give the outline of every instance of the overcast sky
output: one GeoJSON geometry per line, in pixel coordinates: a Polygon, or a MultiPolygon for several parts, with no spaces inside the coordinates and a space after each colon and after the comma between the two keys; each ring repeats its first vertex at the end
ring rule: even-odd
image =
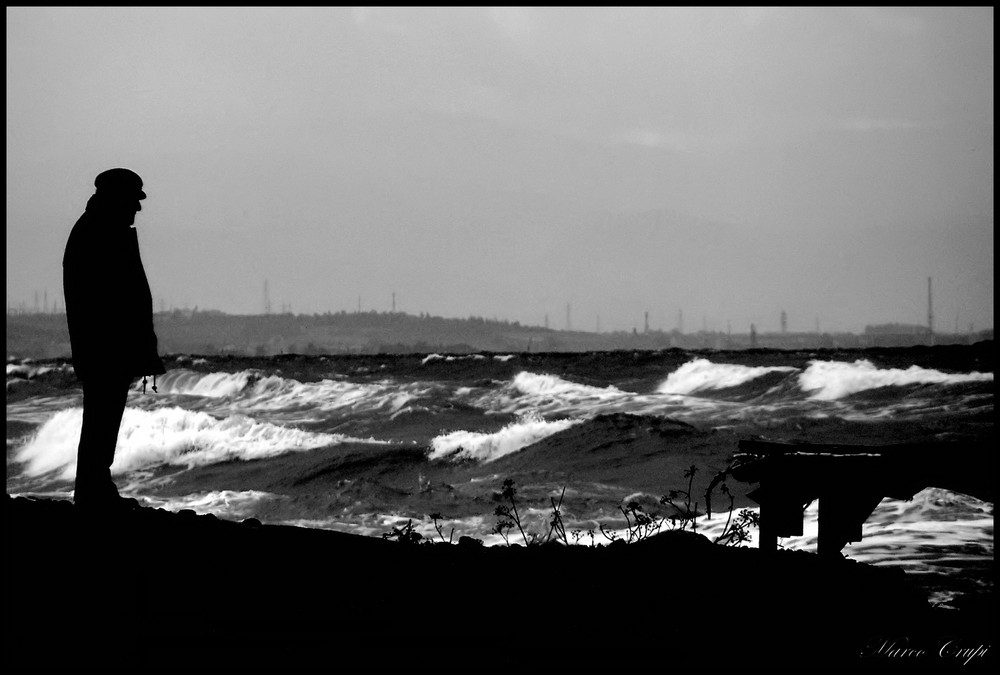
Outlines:
{"type": "Polygon", "coordinates": [[[946,331],[993,326],[993,8],[294,8],[7,8],[7,305],[61,300],[61,258],[67,237],[103,169],[125,165],[143,176],[148,196],[137,219],[142,255],[157,305],[261,314],[266,279],[273,309],[307,313],[356,309],[397,310],[455,317],[480,316],[564,328],[569,304],[574,329],[641,330],[646,310],[652,328],[693,330],[777,331],[783,309],[791,331],[862,331],[867,323],[927,322],[927,277],[933,277],[935,328],[946,331]]]}

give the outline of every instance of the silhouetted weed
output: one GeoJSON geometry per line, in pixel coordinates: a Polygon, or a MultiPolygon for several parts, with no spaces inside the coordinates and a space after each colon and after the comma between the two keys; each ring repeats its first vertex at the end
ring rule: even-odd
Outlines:
{"type": "Polygon", "coordinates": [[[401,543],[414,545],[419,544],[423,537],[420,533],[413,530],[412,519],[401,527],[393,527],[391,532],[382,534],[382,539],[396,539],[401,543]]]}
{"type": "MultiPolygon", "coordinates": [[[[646,513],[636,500],[618,507],[625,519],[624,536],[599,524],[599,531],[611,543],[632,543],[644,540],[662,531],[665,526],[670,530],[697,532],[698,502],[692,499],[693,480],[699,468],[692,464],[683,474],[688,480],[687,490],[671,490],[659,499],[660,505],[671,506],[673,514],[661,516],[646,513]]],[[[571,536],[574,544],[580,544],[582,539],[589,537],[591,547],[598,546],[594,529],[566,531],[562,515],[562,506],[566,490],[564,486],[558,500],[550,496],[551,514],[548,531],[544,536],[536,532],[526,531],[517,504],[517,488],[513,479],[508,478],[503,481],[501,490],[494,497],[505,502],[497,505],[493,513],[497,520],[492,531],[500,535],[507,546],[511,546],[510,532],[516,527],[524,544],[528,546],[560,542],[569,546],[571,536]]],[[[716,486],[729,500],[729,513],[722,531],[712,542],[726,546],[737,546],[750,540],[750,528],[759,526],[759,515],[749,509],[742,509],[734,516],[735,497],[724,481],[728,473],[728,468],[713,479],[705,493],[706,515],[711,516],[711,495],[716,486]]],[[[382,535],[383,539],[395,539],[405,544],[433,543],[414,530],[411,519],[404,525],[382,535]]],[[[451,529],[449,537],[445,539],[440,522],[444,517],[439,513],[432,513],[430,517],[442,543],[452,544],[455,530],[451,529]]]]}
{"type": "Polygon", "coordinates": [[[434,513],[430,515],[436,530],[441,538],[442,542],[447,543],[452,543],[454,532],[454,526],[451,530],[448,540],[445,540],[441,527],[438,522],[438,521],[443,519],[443,516],[439,513],[434,513]]]}
{"type": "Polygon", "coordinates": [[[510,545],[508,534],[509,530],[516,526],[527,546],[537,541],[534,533],[530,541],[522,526],[515,499],[516,491],[514,480],[509,478],[504,480],[500,496],[510,502],[510,506],[503,504],[498,505],[494,510],[494,514],[498,519],[494,529],[504,540],[506,544],[510,545]]]}

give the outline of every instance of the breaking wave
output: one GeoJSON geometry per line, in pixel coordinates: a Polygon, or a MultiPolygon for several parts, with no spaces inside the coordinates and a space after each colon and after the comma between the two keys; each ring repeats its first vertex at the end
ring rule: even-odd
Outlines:
{"type": "MultiPolygon", "coordinates": [[[[346,443],[386,443],[372,439],[353,438],[339,434],[315,433],[265,422],[259,422],[241,414],[218,419],[206,413],[171,407],[148,411],[127,407],[122,420],[112,474],[118,474],[165,465],[189,468],[233,460],[251,460],[346,443]]],[[[16,453],[15,460],[24,465],[24,473],[30,477],[53,473],[60,479],[71,480],[75,477],[77,448],[79,443],[83,408],[75,407],[53,414],[16,453]]]]}
{"type": "Polygon", "coordinates": [[[977,382],[993,382],[993,373],[947,373],[914,365],[906,369],[880,368],[867,360],[857,360],[853,362],[812,360],[804,370],[789,366],[756,367],[733,364],[718,364],[705,359],[695,359],[686,363],[669,375],[657,389],[659,393],[691,395],[704,395],[723,390],[732,389],[757,382],[766,382],[768,390],[788,399],[804,397],[813,400],[830,401],[839,400],[858,393],[886,387],[906,387],[916,385],[938,385],[949,386],[977,382]],[[786,373],[785,382],[795,386],[779,386],[783,383],[774,379],[773,374],[786,373]]]}
{"type": "Polygon", "coordinates": [[[546,422],[539,414],[529,414],[494,433],[485,433],[466,431],[456,431],[436,437],[431,441],[432,452],[427,457],[432,460],[448,457],[452,459],[470,459],[486,462],[492,461],[525,448],[545,438],[582,422],[583,420],[566,419],[546,422]]]}
{"type": "Polygon", "coordinates": [[[972,382],[993,382],[994,374],[977,372],[952,374],[913,365],[904,370],[895,368],[881,369],[867,360],[857,360],[852,363],[833,361],[812,361],[806,370],[799,375],[799,385],[811,398],[821,400],[834,400],[843,398],[863,391],[892,386],[902,386],[930,384],[935,385],[954,385],[972,382]]]}
{"type": "Polygon", "coordinates": [[[798,368],[777,366],[771,367],[755,367],[732,364],[717,364],[705,359],[696,359],[686,363],[672,373],[667,378],[657,389],[658,393],[690,395],[706,390],[715,390],[736,387],[773,372],[796,372],[798,368]]]}

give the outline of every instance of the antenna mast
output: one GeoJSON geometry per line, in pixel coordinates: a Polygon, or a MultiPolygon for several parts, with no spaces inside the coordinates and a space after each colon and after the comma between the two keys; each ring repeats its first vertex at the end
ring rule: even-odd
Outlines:
{"type": "Polygon", "coordinates": [[[934,342],[934,331],[932,297],[932,278],[928,277],[928,320],[928,332],[932,346],[934,342]]]}

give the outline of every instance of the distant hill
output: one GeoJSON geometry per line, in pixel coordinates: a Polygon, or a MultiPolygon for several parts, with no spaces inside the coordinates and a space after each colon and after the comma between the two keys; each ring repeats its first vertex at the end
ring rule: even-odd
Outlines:
{"type": "MultiPolygon", "coordinates": [[[[912,346],[930,343],[926,334],[871,334],[765,333],[755,336],[704,331],[688,333],[658,331],[638,332],[592,332],[556,330],[476,317],[462,319],[394,312],[345,312],[305,315],[280,314],[260,315],[231,315],[216,311],[176,311],[156,314],[155,324],[162,354],[232,354],[257,357],[293,353],[308,354],[447,353],[493,352],[563,352],[672,349],[745,349],[749,348],[802,349],[912,346]]],[[[64,314],[7,314],[7,358],[58,358],[72,355],[64,314]]],[[[969,344],[994,337],[992,329],[971,335],[933,335],[935,344],[969,344]]]]}

